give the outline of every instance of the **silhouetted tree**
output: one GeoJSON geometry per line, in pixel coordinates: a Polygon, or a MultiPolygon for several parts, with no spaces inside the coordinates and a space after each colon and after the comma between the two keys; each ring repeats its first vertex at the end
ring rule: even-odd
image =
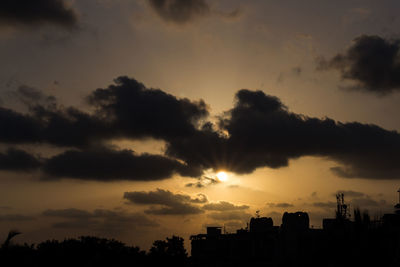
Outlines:
{"type": "Polygon", "coordinates": [[[5,249],[9,247],[11,239],[20,234],[22,233],[16,230],[10,230],[6,239],[2,245],[2,248],[5,249]]]}
{"type": "Polygon", "coordinates": [[[149,255],[152,260],[156,262],[167,262],[176,266],[180,265],[184,265],[187,259],[187,253],[184,247],[184,239],[180,237],[176,236],[172,236],[171,238],[166,238],[166,241],[162,240],[155,240],[150,250],[149,255]]]}

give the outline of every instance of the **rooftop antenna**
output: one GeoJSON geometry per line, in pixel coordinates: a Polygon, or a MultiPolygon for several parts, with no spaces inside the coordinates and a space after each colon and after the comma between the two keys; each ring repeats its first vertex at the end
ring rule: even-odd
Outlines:
{"type": "Polygon", "coordinates": [[[396,214],[400,214],[400,188],[397,192],[399,193],[399,202],[394,206],[395,208],[395,212],[396,214]]]}
{"type": "Polygon", "coordinates": [[[343,193],[339,193],[337,195],[336,193],[337,205],[336,217],[339,219],[343,219],[345,220],[349,218],[350,216],[350,206],[344,203],[344,195],[343,193]]]}
{"type": "Polygon", "coordinates": [[[399,194],[399,202],[398,202],[400,205],[400,187],[398,191],[397,191],[399,194]]]}

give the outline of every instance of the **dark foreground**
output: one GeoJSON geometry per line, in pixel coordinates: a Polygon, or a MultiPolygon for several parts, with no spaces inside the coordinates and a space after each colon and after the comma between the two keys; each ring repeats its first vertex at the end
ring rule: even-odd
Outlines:
{"type": "MultiPolygon", "coordinates": [[[[0,266],[36,266],[40,267],[53,266],[91,266],[203,266],[345,266],[400,266],[400,251],[399,234],[384,229],[364,230],[356,235],[344,235],[339,232],[318,236],[325,239],[312,240],[299,237],[290,240],[291,244],[287,244],[283,240],[281,250],[271,255],[267,253],[253,257],[238,253],[237,255],[228,254],[196,256],[189,257],[184,247],[184,240],[179,237],[174,237],[155,241],[151,249],[147,253],[138,247],[128,246],[118,241],[87,236],[76,239],[67,239],[63,241],[46,241],[36,245],[13,245],[4,243],[0,251],[0,266]]],[[[248,250],[248,243],[244,243],[243,251],[248,250]]]]}

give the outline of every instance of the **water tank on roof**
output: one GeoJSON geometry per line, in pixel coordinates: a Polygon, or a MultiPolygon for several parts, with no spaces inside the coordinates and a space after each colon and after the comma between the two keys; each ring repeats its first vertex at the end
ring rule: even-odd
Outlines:
{"type": "Polygon", "coordinates": [[[252,217],[250,221],[250,232],[265,232],[269,230],[273,227],[273,222],[272,218],[268,217],[264,217],[256,218],[252,217]]]}
{"type": "Polygon", "coordinates": [[[286,230],[302,231],[305,230],[309,229],[309,217],[307,213],[303,212],[299,212],[291,213],[285,212],[282,218],[282,228],[286,230]]]}

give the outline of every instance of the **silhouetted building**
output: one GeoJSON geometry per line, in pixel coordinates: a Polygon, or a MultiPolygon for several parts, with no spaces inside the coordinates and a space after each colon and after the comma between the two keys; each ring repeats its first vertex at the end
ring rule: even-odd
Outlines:
{"type": "Polygon", "coordinates": [[[344,202],[344,194],[336,194],[337,208],[335,212],[335,218],[323,218],[323,229],[316,229],[310,228],[309,216],[306,212],[284,213],[282,219],[281,227],[274,226],[271,218],[257,216],[252,218],[245,229],[240,229],[233,233],[227,234],[221,232],[222,227],[207,227],[207,234],[200,234],[191,236],[193,262],[203,263],[207,267],[209,262],[217,266],[229,263],[228,265],[241,265],[249,263],[272,266],[400,266],[400,203],[394,207],[394,213],[385,215],[378,220],[371,221],[368,212],[361,213],[359,209],[354,209],[354,220],[350,220],[350,206],[344,202]]]}
{"type": "Polygon", "coordinates": [[[296,231],[300,232],[301,231],[305,231],[309,229],[309,217],[307,213],[303,212],[299,212],[291,213],[285,212],[282,218],[282,229],[285,230],[296,231]]]}
{"type": "Polygon", "coordinates": [[[250,229],[240,229],[235,232],[237,233],[221,234],[221,227],[207,227],[207,234],[200,234],[191,236],[192,253],[192,257],[196,259],[211,259],[215,260],[232,259],[259,259],[265,261],[272,260],[277,252],[277,239],[279,231],[279,227],[274,227],[273,222],[271,218],[262,217],[260,218],[251,218],[250,223],[250,229]]]}
{"type": "Polygon", "coordinates": [[[267,232],[271,230],[273,226],[273,222],[272,218],[266,217],[258,217],[254,218],[251,218],[250,223],[250,232],[253,233],[262,233],[267,232]]]}

